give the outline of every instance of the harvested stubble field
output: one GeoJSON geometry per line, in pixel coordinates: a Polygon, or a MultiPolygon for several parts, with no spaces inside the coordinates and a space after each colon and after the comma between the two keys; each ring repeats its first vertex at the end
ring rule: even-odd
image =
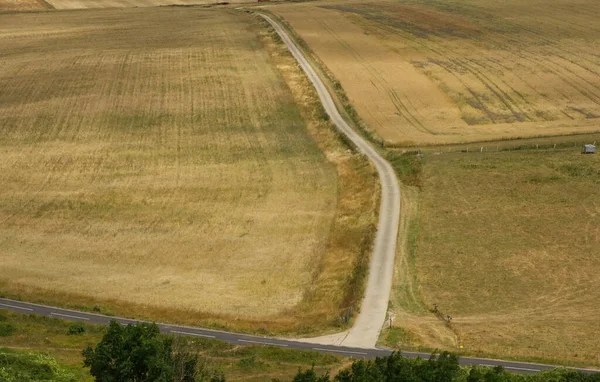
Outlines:
{"type": "Polygon", "coordinates": [[[356,299],[350,287],[360,288],[360,279],[348,281],[348,275],[361,263],[374,219],[376,184],[367,161],[343,148],[325,121],[317,118],[309,88],[291,60],[272,39],[262,21],[243,13],[186,8],[146,8],[0,15],[0,62],[0,145],[2,184],[0,188],[0,293],[45,302],[118,313],[188,323],[234,327],[238,329],[297,330],[302,324],[315,329],[340,317],[337,308],[356,299]]]}
{"type": "MultiPolygon", "coordinates": [[[[221,1],[215,0],[46,0],[54,9],[88,9],[111,8],[153,7],[162,6],[182,6],[205,5],[214,5],[221,1]]],[[[253,2],[253,0],[234,0],[223,2],[229,4],[239,4],[253,2]]],[[[9,1],[7,0],[0,0],[1,1],[9,1]]]]}
{"type": "MultiPolygon", "coordinates": [[[[31,11],[49,9],[90,9],[113,8],[129,8],[146,7],[169,6],[213,5],[219,2],[214,0],[0,0],[0,12],[12,12],[31,11]]],[[[235,0],[226,2],[227,3],[239,4],[251,2],[254,0],[235,0]]]]}
{"type": "Polygon", "coordinates": [[[344,1],[328,0],[317,2],[273,6],[269,8],[285,20],[308,45],[316,57],[339,82],[367,128],[375,132],[390,145],[412,145],[462,142],[545,135],[557,135],[575,132],[597,131],[600,112],[600,57],[597,53],[600,34],[600,3],[594,0],[558,0],[551,3],[538,0],[466,0],[344,1]]]}
{"type": "Polygon", "coordinates": [[[448,153],[442,151],[425,155],[421,176],[422,186],[418,198],[419,202],[408,229],[408,254],[399,258],[392,302],[400,329],[385,333],[386,341],[415,346],[455,348],[461,344],[467,353],[568,362],[586,365],[600,365],[600,326],[598,302],[600,298],[600,224],[598,220],[600,213],[600,156],[580,154],[580,148],[555,148],[492,152],[448,153]],[[453,317],[452,324],[448,326],[428,311],[438,304],[440,311],[453,317]]]}
{"type": "Polygon", "coordinates": [[[30,11],[37,10],[50,9],[53,7],[44,0],[0,0],[0,12],[9,12],[30,11]]]}

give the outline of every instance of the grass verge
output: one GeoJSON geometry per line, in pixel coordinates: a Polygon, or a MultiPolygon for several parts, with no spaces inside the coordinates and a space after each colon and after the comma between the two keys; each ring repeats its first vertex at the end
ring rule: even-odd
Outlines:
{"type": "MultiPolygon", "coordinates": [[[[93,381],[84,367],[81,351],[89,345],[94,345],[100,341],[105,331],[105,327],[86,324],[75,324],[56,319],[15,313],[0,310],[0,322],[13,326],[16,330],[8,336],[0,336],[0,370],[4,367],[14,375],[19,371],[20,375],[46,373],[52,373],[56,381],[93,381]],[[68,335],[74,324],[84,329],[82,333],[68,335]]],[[[223,372],[228,380],[260,381],[276,379],[291,380],[299,368],[308,368],[314,365],[316,370],[323,372],[344,366],[347,362],[343,357],[310,351],[300,351],[258,346],[237,346],[218,341],[207,339],[180,337],[186,348],[198,353],[204,361],[206,368],[223,372]]]]}

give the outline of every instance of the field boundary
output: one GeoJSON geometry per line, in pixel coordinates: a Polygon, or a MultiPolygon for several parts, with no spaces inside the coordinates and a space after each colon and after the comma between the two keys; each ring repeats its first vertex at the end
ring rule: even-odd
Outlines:
{"type": "MultiPolygon", "coordinates": [[[[347,276],[340,305],[335,307],[338,312],[337,316],[326,318],[328,322],[326,330],[331,331],[331,328],[344,329],[349,327],[359,310],[366,283],[369,260],[376,232],[376,224],[379,214],[380,192],[378,179],[371,163],[351,140],[336,128],[328,116],[308,78],[299,66],[271,24],[263,18],[257,17],[264,25],[271,35],[271,40],[284,52],[278,52],[273,65],[277,66],[280,56],[288,57],[294,64],[296,72],[302,76],[303,81],[295,81],[286,77],[286,62],[280,70],[292,92],[298,101],[299,107],[306,121],[309,133],[337,171],[340,183],[338,187],[338,206],[331,228],[328,248],[323,252],[322,264],[332,253],[339,236],[343,236],[346,229],[344,225],[348,217],[361,220],[367,217],[369,222],[360,233],[360,238],[356,244],[359,252],[352,266],[351,273],[347,276]],[[361,179],[373,183],[362,187],[373,186],[374,195],[368,211],[361,211],[362,216],[354,206],[351,211],[346,208],[346,200],[360,198],[361,190],[353,186],[361,179]],[[304,89],[297,94],[299,86],[293,82],[306,82],[304,89]],[[318,129],[326,129],[332,137],[322,137],[323,133],[318,129]],[[348,162],[355,176],[348,177],[348,162]],[[340,147],[331,148],[330,140],[340,147]],[[342,149],[347,151],[341,154],[334,153],[342,149]],[[340,162],[340,156],[347,159],[340,162]],[[366,174],[367,170],[373,177],[366,174]]],[[[315,309],[309,303],[324,292],[319,290],[319,285],[324,283],[320,276],[324,273],[321,264],[315,271],[311,290],[306,291],[304,298],[295,308],[294,316],[302,316],[306,310],[315,309]]],[[[327,300],[327,305],[331,305],[332,300],[327,300]]],[[[327,288],[324,284],[320,287],[327,288]]]]}
{"type": "Polygon", "coordinates": [[[260,15],[272,24],[315,87],[323,105],[329,116],[340,130],[370,159],[377,169],[380,178],[382,194],[377,232],[369,266],[369,275],[360,313],[354,325],[342,343],[347,346],[370,347],[375,346],[386,315],[392,284],[393,271],[400,214],[400,188],[396,173],[389,162],[380,155],[377,150],[348,124],[339,113],[336,105],[327,88],[318,75],[305,58],[301,51],[281,26],[264,14],[260,15]]]}
{"type": "Polygon", "coordinates": [[[38,0],[39,3],[44,7],[48,9],[55,9],[55,7],[51,4],[45,0],[38,0]]]}
{"type": "Polygon", "coordinates": [[[277,20],[293,38],[297,45],[305,54],[305,56],[320,77],[324,82],[337,106],[338,111],[342,117],[356,129],[366,139],[376,147],[390,147],[376,132],[369,128],[356,111],[354,107],[350,102],[346,93],[340,83],[322,61],[310,47],[308,43],[303,39],[285,19],[272,11],[265,8],[260,8],[260,12],[265,13],[277,20]]]}

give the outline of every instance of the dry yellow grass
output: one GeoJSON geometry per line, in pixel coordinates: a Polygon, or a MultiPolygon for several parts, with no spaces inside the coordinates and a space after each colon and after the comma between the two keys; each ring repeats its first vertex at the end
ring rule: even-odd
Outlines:
{"type": "MultiPolygon", "coordinates": [[[[217,0],[47,0],[55,9],[88,9],[111,8],[122,8],[145,7],[167,6],[174,5],[182,6],[199,5],[213,5],[222,2],[217,0]]],[[[223,3],[240,4],[254,2],[253,0],[236,0],[232,1],[226,1],[223,3]]]]}
{"type": "MultiPolygon", "coordinates": [[[[403,248],[409,252],[399,254],[393,299],[393,310],[399,318],[395,323],[406,332],[399,344],[454,349],[461,344],[467,353],[569,362],[586,365],[600,365],[600,325],[597,302],[600,298],[600,260],[598,248],[600,244],[600,197],[597,191],[600,177],[600,157],[580,155],[581,147],[568,142],[565,148],[551,144],[539,149],[492,152],[449,153],[442,150],[426,154],[423,167],[423,185],[419,194],[404,192],[411,201],[418,200],[418,214],[414,212],[403,248]],[[429,312],[435,302],[442,312],[453,316],[452,325],[448,326],[429,312]]],[[[589,142],[600,139],[598,135],[586,137],[589,142]]],[[[386,332],[388,344],[393,336],[386,332]]]]}
{"type": "Polygon", "coordinates": [[[0,0],[0,12],[30,11],[33,10],[40,10],[52,8],[52,6],[44,0],[0,0]]]}
{"type": "MultiPolygon", "coordinates": [[[[328,126],[313,126],[329,139],[327,156],[353,164],[342,166],[324,156],[302,118],[308,106],[298,107],[286,81],[265,49],[264,25],[246,14],[195,9],[164,8],[84,11],[0,15],[3,69],[0,75],[0,143],[2,183],[0,190],[0,292],[58,304],[105,305],[119,313],[196,323],[218,320],[223,325],[254,328],[280,322],[280,327],[289,330],[313,323],[297,312],[298,307],[312,307],[310,300],[329,302],[314,314],[332,323],[349,286],[347,277],[362,253],[350,243],[332,243],[340,219],[373,215],[373,184],[365,188],[369,198],[355,205],[356,209],[336,216],[336,209],[344,204],[342,187],[354,177],[373,180],[368,165],[362,176],[353,171],[366,163],[339,147],[328,126]],[[321,264],[337,251],[343,252],[337,268],[321,264]],[[315,289],[319,277],[336,279],[329,290],[315,289]],[[349,174],[338,178],[337,167],[349,174]]],[[[357,229],[355,240],[362,241],[368,231],[357,229]]],[[[353,219],[346,225],[361,228],[353,219]]]]}
{"type": "Polygon", "coordinates": [[[559,1],[548,7],[541,1],[410,0],[399,3],[391,1],[329,1],[280,5],[269,8],[285,19],[308,44],[314,53],[340,83],[360,116],[368,127],[391,145],[406,145],[461,142],[544,135],[554,135],[598,130],[596,119],[600,114],[600,65],[596,53],[599,34],[597,15],[600,10],[600,4],[594,0],[559,1]]]}

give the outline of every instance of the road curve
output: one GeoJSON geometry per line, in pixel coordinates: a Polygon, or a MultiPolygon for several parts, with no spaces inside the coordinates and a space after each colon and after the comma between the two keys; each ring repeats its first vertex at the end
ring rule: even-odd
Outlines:
{"type": "Polygon", "coordinates": [[[375,347],[380,331],[385,321],[392,284],[400,211],[400,188],[395,172],[389,163],[367,142],[348,125],[339,113],[331,96],[326,87],[306,59],[303,54],[281,26],[268,16],[259,13],[276,31],[308,77],[314,86],[325,110],[337,128],[351,140],[361,152],[365,154],[374,164],[378,173],[381,184],[381,199],[378,226],[370,262],[367,286],[358,317],[349,333],[341,343],[345,346],[371,348],[375,347]]]}

